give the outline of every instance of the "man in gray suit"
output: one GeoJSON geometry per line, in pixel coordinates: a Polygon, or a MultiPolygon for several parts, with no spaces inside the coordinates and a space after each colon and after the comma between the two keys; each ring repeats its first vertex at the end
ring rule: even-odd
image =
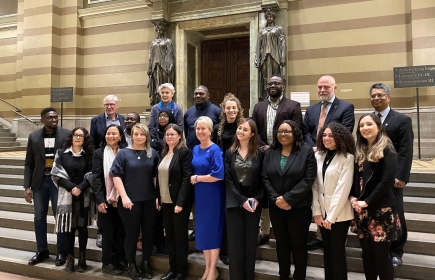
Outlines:
{"type": "MultiPolygon", "coordinates": [[[[34,226],[36,238],[37,250],[36,254],[28,262],[29,265],[34,265],[41,262],[49,257],[47,238],[47,218],[49,203],[51,200],[53,215],[56,216],[58,194],[58,190],[51,179],[51,170],[57,149],[62,148],[70,131],[57,126],[58,124],[58,116],[54,108],[49,107],[41,110],[41,121],[44,127],[35,131],[29,135],[26,153],[24,176],[24,196],[27,203],[34,203],[34,226]]],[[[66,245],[60,232],[57,236],[57,242],[58,252],[55,263],[56,266],[60,266],[66,263],[66,245]]]]}

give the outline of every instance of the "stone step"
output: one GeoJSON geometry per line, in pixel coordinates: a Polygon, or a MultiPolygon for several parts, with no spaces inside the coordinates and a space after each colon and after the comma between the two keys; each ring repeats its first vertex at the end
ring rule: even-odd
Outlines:
{"type": "Polygon", "coordinates": [[[19,142],[18,145],[9,147],[0,147],[0,152],[11,152],[26,151],[26,146],[20,146],[19,142]]]}
{"type": "Polygon", "coordinates": [[[16,146],[20,146],[20,143],[15,141],[16,140],[11,141],[8,139],[1,139],[1,136],[0,138],[0,147],[7,147],[16,146]]]}
{"type": "Polygon", "coordinates": [[[0,137],[15,137],[16,139],[16,134],[11,132],[6,132],[2,131],[1,133],[0,131],[0,137]]]}
{"type": "Polygon", "coordinates": [[[415,197],[405,196],[404,199],[404,208],[406,212],[416,213],[427,214],[435,214],[435,198],[421,197],[415,197]]]}
{"type": "Polygon", "coordinates": [[[11,175],[24,175],[24,166],[3,165],[0,165],[0,176],[4,175],[2,174],[11,175]]]}
{"type": "Polygon", "coordinates": [[[23,175],[5,174],[0,174],[0,184],[13,185],[23,186],[24,182],[24,177],[23,175]]]}
{"type": "Polygon", "coordinates": [[[411,170],[410,178],[410,182],[415,182],[424,183],[426,182],[431,183],[435,182],[435,172],[433,171],[425,171],[415,170],[411,170]]]}
{"type": "MultiPolygon", "coordinates": [[[[34,213],[34,208],[33,203],[31,204],[27,203],[24,198],[24,196],[20,197],[22,198],[12,197],[0,197],[0,210],[5,211],[19,212],[26,213],[34,213]]],[[[48,213],[51,214],[52,212],[51,206],[49,206],[49,208],[48,213]]]]}
{"type": "Polygon", "coordinates": [[[405,186],[403,191],[405,196],[424,197],[431,197],[435,198],[435,184],[433,183],[426,183],[410,182],[405,186]]]}
{"type": "Polygon", "coordinates": [[[0,164],[3,165],[21,166],[24,166],[25,162],[25,159],[23,158],[7,157],[3,157],[5,158],[0,158],[0,164]]]}
{"type": "Polygon", "coordinates": [[[16,138],[15,136],[8,136],[2,135],[0,132],[0,143],[3,142],[15,142],[16,138]]]}

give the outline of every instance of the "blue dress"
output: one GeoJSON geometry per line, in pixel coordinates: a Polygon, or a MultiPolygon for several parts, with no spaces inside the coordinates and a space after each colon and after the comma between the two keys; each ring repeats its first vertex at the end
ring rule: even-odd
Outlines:
{"type": "MultiPolygon", "coordinates": [[[[224,222],[225,208],[225,194],[223,181],[212,182],[214,183],[199,182],[194,185],[195,199],[195,220],[196,248],[199,250],[205,250],[216,249],[221,247],[224,222]]],[[[205,149],[201,149],[199,145],[194,146],[193,152],[192,166],[194,175],[209,175],[224,180],[224,167],[222,153],[221,149],[216,144],[212,144],[211,146],[205,149]]]]}

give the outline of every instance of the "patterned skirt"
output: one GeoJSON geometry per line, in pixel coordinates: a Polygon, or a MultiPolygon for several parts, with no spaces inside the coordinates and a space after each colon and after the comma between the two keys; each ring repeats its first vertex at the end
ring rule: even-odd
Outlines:
{"type": "Polygon", "coordinates": [[[357,234],[358,238],[370,238],[376,242],[390,242],[396,240],[401,234],[401,223],[399,218],[398,213],[395,207],[387,207],[383,208],[370,210],[364,209],[359,213],[354,210],[355,218],[351,222],[350,228],[353,233],[357,234]]]}

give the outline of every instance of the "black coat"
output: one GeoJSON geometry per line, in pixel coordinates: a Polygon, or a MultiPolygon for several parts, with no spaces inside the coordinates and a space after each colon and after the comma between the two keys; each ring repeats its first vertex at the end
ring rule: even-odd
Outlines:
{"type": "Polygon", "coordinates": [[[363,189],[360,188],[360,179],[358,170],[358,166],[355,166],[354,181],[350,195],[358,198],[359,201],[365,201],[368,205],[368,209],[377,209],[385,207],[390,207],[398,204],[393,191],[393,187],[397,166],[397,155],[392,146],[387,146],[384,150],[384,157],[377,162],[370,162],[366,160],[363,165],[363,189]]]}
{"type": "MultiPolygon", "coordinates": [[[[29,135],[28,140],[25,160],[24,179],[24,188],[30,188],[34,191],[38,190],[42,182],[45,166],[45,157],[44,134],[44,128],[36,130],[29,135]]],[[[56,153],[58,149],[62,148],[70,132],[71,131],[58,127],[55,132],[55,136],[54,153],[56,153]]]]}
{"type": "MultiPolygon", "coordinates": [[[[190,182],[190,179],[192,175],[192,154],[191,150],[185,147],[182,147],[175,152],[170,163],[169,170],[169,178],[168,185],[171,199],[173,203],[180,207],[183,207],[187,199],[194,194],[190,191],[192,190],[192,186],[190,182]]],[[[159,183],[157,184],[158,194],[160,195],[159,183]]]]}
{"type": "Polygon", "coordinates": [[[106,203],[106,193],[103,162],[104,158],[104,147],[103,147],[96,150],[93,155],[92,164],[92,168],[93,180],[91,185],[94,193],[95,195],[95,199],[97,206],[101,204],[102,203],[106,203]]]}
{"type": "Polygon", "coordinates": [[[236,153],[232,153],[229,149],[225,153],[225,178],[226,200],[226,208],[231,208],[240,207],[246,202],[248,198],[255,198],[259,203],[261,208],[264,195],[263,184],[261,173],[263,165],[264,155],[262,151],[258,150],[258,156],[252,159],[251,176],[251,180],[248,191],[246,197],[242,193],[242,187],[240,186],[236,171],[235,170],[235,165],[236,153]]]}
{"type": "Polygon", "coordinates": [[[262,174],[265,189],[270,203],[275,203],[278,196],[283,196],[284,200],[293,208],[299,208],[312,205],[312,186],[317,174],[317,165],[313,150],[310,146],[304,144],[299,152],[292,151],[288,159],[284,170],[281,170],[280,164],[281,150],[280,148],[271,148],[267,150],[264,158],[262,174]]]}
{"type": "MultiPolygon", "coordinates": [[[[91,120],[90,131],[90,135],[93,141],[93,143],[96,149],[100,148],[101,144],[103,141],[105,136],[104,134],[107,127],[106,124],[106,117],[105,113],[99,115],[92,118],[91,120]]],[[[125,129],[125,117],[119,114],[118,115],[120,125],[123,130],[125,129]]]]}

